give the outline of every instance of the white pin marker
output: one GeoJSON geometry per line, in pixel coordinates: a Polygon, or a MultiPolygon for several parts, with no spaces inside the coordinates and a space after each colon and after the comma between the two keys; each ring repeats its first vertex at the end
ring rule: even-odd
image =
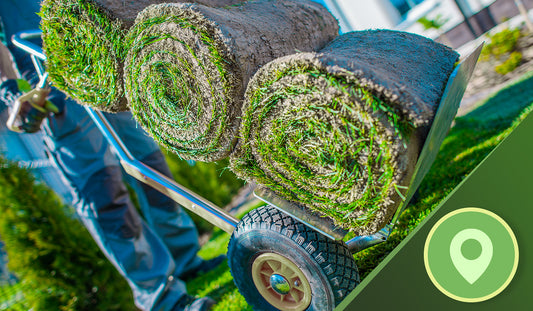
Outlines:
{"type": "Polygon", "coordinates": [[[455,267],[465,280],[472,284],[478,280],[484,273],[487,269],[493,257],[493,245],[491,239],[483,231],[476,229],[464,229],[455,235],[450,245],[450,256],[455,267]],[[481,246],[481,253],[477,259],[468,259],[463,256],[461,249],[464,242],[471,239],[478,241],[481,246]]]}

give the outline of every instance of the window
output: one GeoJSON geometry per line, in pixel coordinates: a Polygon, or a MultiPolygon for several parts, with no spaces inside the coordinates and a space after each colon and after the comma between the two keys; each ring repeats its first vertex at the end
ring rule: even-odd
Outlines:
{"type": "Polygon", "coordinates": [[[391,2],[396,8],[402,16],[404,16],[414,7],[419,4],[423,2],[425,0],[390,0],[391,2]]]}

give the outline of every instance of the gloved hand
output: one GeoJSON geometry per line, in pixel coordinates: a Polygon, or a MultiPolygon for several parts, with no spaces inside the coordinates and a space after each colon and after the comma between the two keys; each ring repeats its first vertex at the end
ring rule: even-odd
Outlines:
{"type": "Polygon", "coordinates": [[[65,95],[55,89],[50,90],[46,82],[47,73],[40,80],[29,54],[19,49],[12,47],[12,50],[0,42],[0,111],[2,102],[10,109],[10,115],[7,124],[8,128],[14,131],[19,132],[33,133],[38,131],[44,118],[53,113],[60,113],[64,108],[65,95]],[[21,76],[24,79],[16,79],[21,76]],[[32,86],[37,86],[34,90],[32,86]]]}
{"type": "Polygon", "coordinates": [[[50,93],[51,89],[46,84],[44,79],[37,88],[32,89],[30,84],[24,80],[6,80],[0,87],[3,94],[2,98],[10,108],[10,114],[7,125],[10,130],[21,133],[33,133],[39,131],[42,120],[51,113],[59,113],[58,108],[46,98],[50,93]]]}

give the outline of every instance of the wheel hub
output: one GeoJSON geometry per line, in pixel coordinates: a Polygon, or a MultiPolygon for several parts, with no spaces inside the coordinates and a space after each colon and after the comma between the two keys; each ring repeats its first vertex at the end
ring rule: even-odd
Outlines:
{"type": "Polygon", "coordinates": [[[291,288],[290,285],[286,279],[282,276],[275,273],[271,275],[270,280],[270,284],[273,289],[278,293],[282,295],[285,295],[289,293],[291,288]]]}
{"type": "Polygon", "coordinates": [[[268,303],[280,310],[301,311],[306,309],[310,304],[312,296],[311,289],[309,282],[301,270],[290,260],[285,257],[275,253],[265,253],[258,256],[254,261],[252,265],[252,276],[254,284],[259,292],[268,303]]]}

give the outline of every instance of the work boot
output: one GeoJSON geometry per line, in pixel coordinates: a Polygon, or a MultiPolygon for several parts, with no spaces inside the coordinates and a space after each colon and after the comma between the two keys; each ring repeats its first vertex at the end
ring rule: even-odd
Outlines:
{"type": "Polygon", "coordinates": [[[200,264],[194,269],[190,271],[188,271],[182,274],[179,278],[184,281],[186,282],[206,273],[212,270],[222,263],[228,257],[225,255],[221,255],[216,257],[209,260],[203,260],[201,264],[200,264]]]}
{"type": "Polygon", "coordinates": [[[209,311],[216,302],[212,298],[208,297],[196,298],[189,295],[185,295],[179,299],[178,303],[174,307],[173,311],[209,311]]]}

